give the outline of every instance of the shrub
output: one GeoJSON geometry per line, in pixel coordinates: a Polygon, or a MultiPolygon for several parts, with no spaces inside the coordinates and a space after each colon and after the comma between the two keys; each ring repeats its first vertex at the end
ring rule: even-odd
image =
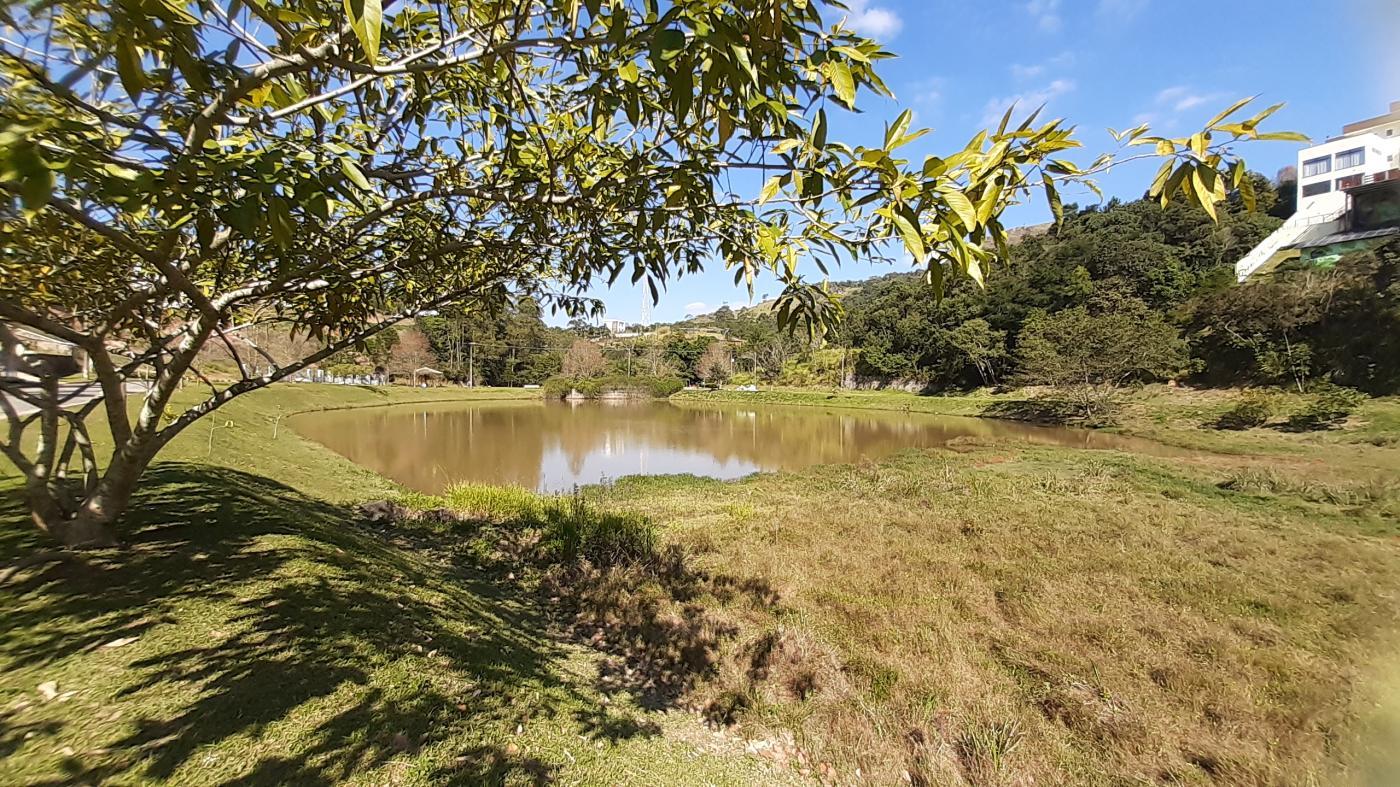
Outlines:
{"type": "Polygon", "coordinates": [[[1244,394],[1234,406],[1219,417],[1215,423],[1216,429],[1243,430],[1263,426],[1275,415],[1276,406],[1274,397],[1267,392],[1261,391],[1252,391],[1244,394]]]}
{"type": "Polygon", "coordinates": [[[1303,430],[1314,430],[1334,428],[1341,425],[1366,398],[1365,394],[1355,390],[1337,385],[1329,381],[1321,381],[1312,386],[1306,403],[1302,409],[1289,417],[1289,426],[1294,429],[1303,430]]]}

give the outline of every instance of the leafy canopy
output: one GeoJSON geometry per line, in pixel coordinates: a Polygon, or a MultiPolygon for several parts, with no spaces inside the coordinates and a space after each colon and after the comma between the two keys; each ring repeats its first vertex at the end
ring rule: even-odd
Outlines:
{"type": "MultiPolygon", "coordinates": [[[[998,217],[1037,178],[1057,207],[1056,180],[1083,177],[1112,163],[1108,156],[1086,170],[1054,157],[1079,145],[1062,121],[1003,123],[951,155],[909,162],[899,150],[924,134],[902,113],[875,148],[849,145],[829,137],[829,112],[854,108],[860,91],[890,95],[873,68],[890,54],[838,24],[839,8],[814,0],[507,0],[429,5],[359,0],[278,3],[162,0],[65,1],[4,10],[19,39],[3,45],[0,176],[15,201],[4,225],[6,298],[32,311],[61,311],[106,334],[137,330],[146,322],[234,312],[264,302],[315,334],[352,331],[377,314],[464,296],[498,301],[522,289],[550,288],[557,304],[576,311],[591,305],[576,296],[599,279],[645,281],[654,293],[670,278],[717,258],[750,284],[760,269],[773,270],[789,288],[778,312],[785,322],[834,317],[829,295],[800,285],[799,259],[825,266],[852,256],[880,256],[893,238],[940,284],[945,266],[978,278],[1006,237],[998,217]],[[756,197],[729,186],[744,171],[768,178],[756,197]]],[[[1265,115],[1175,141],[1147,136],[1145,127],[1119,135],[1126,143],[1151,143],[1173,169],[1153,188],[1164,196],[1179,190],[1208,206],[1225,193],[1217,169],[1244,170],[1209,134],[1251,137],[1265,115]]]]}

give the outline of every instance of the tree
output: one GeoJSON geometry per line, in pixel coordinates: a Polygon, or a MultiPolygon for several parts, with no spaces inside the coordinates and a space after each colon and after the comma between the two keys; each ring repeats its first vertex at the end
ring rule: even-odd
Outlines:
{"type": "MultiPolygon", "coordinates": [[[[205,2],[56,2],[6,5],[0,63],[0,189],[0,318],[74,342],[90,356],[104,397],[76,411],[62,410],[49,379],[36,388],[7,384],[7,394],[40,408],[34,417],[11,416],[2,451],[21,472],[34,523],[67,545],[113,544],[114,526],[148,464],[174,436],[238,396],[267,386],[364,342],[401,320],[449,306],[496,307],[521,294],[536,295],[574,317],[602,309],[582,294],[594,281],[627,275],[655,294],[672,277],[716,259],[744,282],[770,271],[785,287],[775,307],[779,324],[823,331],[839,317],[839,305],[827,290],[805,283],[797,260],[892,259],[897,242],[936,280],[964,272],[977,279],[1007,242],[1000,215],[1038,182],[1058,207],[1057,185],[1105,171],[1112,154],[1083,168],[1059,157],[1079,144],[1061,121],[1010,120],[946,156],[907,161],[899,150],[921,135],[904,111],[876,148],[848,145],[831,136],[830,111],[856,109],[858,95],[889,95],[874,68],[888,53],[824,16],[831,3],[772,0],[702,0],[668,4],[590,0],[481,0],[432,5],[205,2]],[[319,347],[288,363],[233,344],[229,330],[266,313],[317,340],[319,347]],[[215,386],[195,362],[210,342],[235,346],[236,382],[215,386]],[[206,398],[182,410],[171,397],[188,375],[209,386],[206,398]],[[100,463],[87,432],[100,407],[114,448],[100,463]],[[155,378],[132,417],[125,402],[124,380],[147,372],[155,378]],[[757,194],[735,193],[731,172],[768,174],[757,194]],[[76,451],[88,469],[70,478],[64,468],[76,451]],[[259,374],[249,356],[262,357],[273,369],[259,374]]],[[[1214,206],[1243,171],[1232,145],[1255,137],[1270,109],[1244,122],[1228,122],[1243,101],[1191,137],[1159,140],[1142,127],[1116,135],[1121,145],[1145,144],[1168,159],[1151,192],[1214,206]]]]}
{"type": "Polygon", "coordinates": [[[1188,366],[1187,348],[1178,330],[1138,301],[1124,300],[1097,305],[1095,311],[1079,306],[1053,314],[1039,313],[1027,321],[1018,338],[1018,357],[1022,381],[1031,384],[1053,386],[1076,407],[1076,415],[1091,419],[1101,417],[1118,389],[1129,382],[1171,377],[1188,366]]]}
{"type": "Polygon", "coordinates": [[[974,366],[984,385],[990,385],[996,382],[998,368],[1007,356],[1005,345],[1006,332],[993,329],[985,319],[976,318],[961,324],[949,333],[949,341],[963,353],[974,366]]]}
{"type": "Polygon", "coordinates": [[[576,339],[563,357],[561,370],[563,375],[570,378],[582,378],[602,376],[608,372],[610,365],[598,345],[591,341],[583,339],[576,339]]]}
{"type": "Polygon", "coordinates": [[[398,330],[398,339],[389,355],[386,366],[390,373],[409,378],[412,382],[417,383],[417,370],[438,363],[438,359],[433,352],[428,340],[424,333],[415,325],[398,330]]]}
{"type": "Polygon", "coordinates": [[[655,337],[647,337],[640,344],[640,352],[639,361],[650,376],[659,377],[674,374],[675,370],[668,360],[666,343],[655,337]]]}
{"type": "Polygon", "coordinates": [[[688,384],[697,384],[703,380],[699,365],[708,348],[717,340],[712,336],[702,335],[690,336],[678,333],[670,335],[666,341],[666,362],[677,370],[682,379],[688,384]]]}
{"type": "Polygon", "coordinates": [[[729,346],[722,342],[714,342],[707,347],[698,362],[697,369],[700,378],[707,384],[713,386],[720,386],[727,382],[734,372],[734,362],[729,346]]]}

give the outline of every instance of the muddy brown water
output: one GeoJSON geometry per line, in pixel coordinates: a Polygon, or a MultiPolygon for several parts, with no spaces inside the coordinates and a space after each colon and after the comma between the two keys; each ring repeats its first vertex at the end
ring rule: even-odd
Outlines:
{"type": "Polygon", "coordinates": [[[880,458],[908,448],[938,448],[964,437],[1010,439],[1029,443],[1158,454],[1176,453],[1173,449],[1148,441],[1086,430],[1040,426],[1004,420],[803,406],[690,405],[660,401],[564,403],[510,402],[416,405],[306,413],[289,419],[295,431],[364,466],[419,492],[438,493],[458,481],[516,485],[548,493],[631,475],[689,474],[732,480],[753,473],[880,458]]]}

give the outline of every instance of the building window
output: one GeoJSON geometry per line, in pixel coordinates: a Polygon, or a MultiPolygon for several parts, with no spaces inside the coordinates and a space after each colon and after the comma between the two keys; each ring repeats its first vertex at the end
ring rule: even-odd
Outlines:
{"type": "Polygon", "coordinates": [[[1358,174],[1337,179],[1336,184],[1337,191],[1356,187],[1362,185],[1363,176],[1358,174]]]}
{"type": "Polygon", "coordinates": [[[1306,161],[1303,163],[1303,178],[1312,177],[1330,172],[1331,170],[1331,158],[1326,156],[1306,161]]]}
{"type": "Polygon", "coordinates": [[[1365,148],[1359,148],[1336,154],[1336,169],[1345,169],[1364,165],[1365,161],[1365,148]]]}
{"type": "Polygon", "coordinates": [[[1332,183],[1325,181],[1322,182],[1304,185],[1302,189],[1302,196],[1307,197],[1314,196],[1330,192],[1332,183]]]}

